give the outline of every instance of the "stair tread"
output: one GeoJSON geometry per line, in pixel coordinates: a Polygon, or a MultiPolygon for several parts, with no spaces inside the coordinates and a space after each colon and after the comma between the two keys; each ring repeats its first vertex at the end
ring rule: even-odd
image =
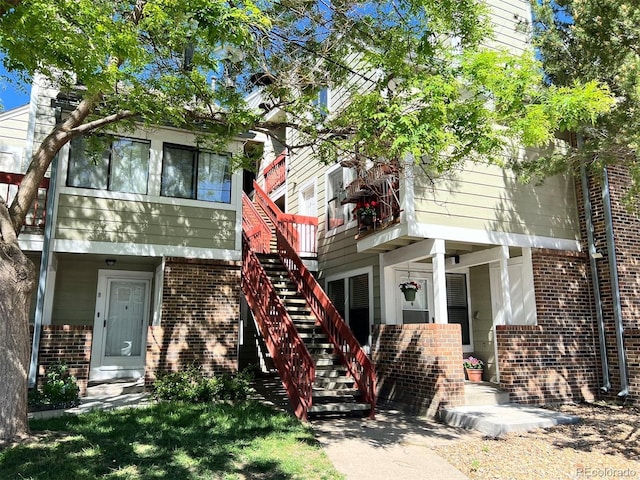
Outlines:
{"type": "Polygon", "coordinates": [[[327,404],[315,405],[315,404],[310,407],[308,411],[310,413],[332,413],[337,412],[341,413],[346,412],[362,411],[366,411],[371,409],[371,404],[367,403],[344,403],[339,403],[327,404]]]}

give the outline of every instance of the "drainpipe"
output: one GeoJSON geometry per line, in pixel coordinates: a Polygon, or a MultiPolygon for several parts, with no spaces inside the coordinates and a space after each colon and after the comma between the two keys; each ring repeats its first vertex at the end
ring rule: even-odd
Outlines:
{"type": "MultiPolygon", "coordinates": [[[[38,360],[39,347],[43,321],[45,294],[49,263],[51,243],[57,176],[58,154],[56,154],[51,165],[51,173],[47,198],[46,213],[46,219],[44,231],[43,244],[40,265],[37,296],[35,313],[30,366],[28,381],[29,388],[35,387],[37,378],[38,360]]],[[[55,113],[57,125],[61,120],[61,112],[58,106],[55,113]]]]}
{"type": "MultiPolygon", "coordinates": [[[[586,168],[583,163],[580,167],[580,172],[586,223],[588,247],[591,273],[592,285],[594,293],[599,339],[603,384],[599,389],[605,393],[609,392],[611,386],[610,382],[608,358],[606,344],[606,337],[604,323],[602,302],[596,261],[597,255],[594,239],[594,229],[592,217],[592,208],[589,191],[586,168]]],[[[579,145],[582,139],[580,136],[578,140],[579,145]]]]}
{"type": "Polygon", "coordinates": [[[624,331],[622,315],[617,266],[615,243],[613,231],[611,207],[610,194],[607,167],[605,166],[603,172],[603,180],[602,195],[606,228],[606,236],[610,275],[612,284],[614,315],[616,330],[616,337],[620,375],[621,386],[622,390],[618,393],[618,397],[625,397],[629,395],[629,388],[627,375],[626,354],[624,344],[624,331]]]}

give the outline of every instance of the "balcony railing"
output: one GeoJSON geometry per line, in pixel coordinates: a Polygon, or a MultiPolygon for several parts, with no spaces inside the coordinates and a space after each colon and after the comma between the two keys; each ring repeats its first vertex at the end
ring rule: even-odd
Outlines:
{"type": "Polygon", "coordinates": [[[263,173],[265,178],[265,190],[268,196],[275,191],[281,186],[285,184],[286,178],[286,152],[282,152],[274,161],[265,168],[263,173]]]}
{"type": "Polygon", "coordinates": [[[267,215],[272,223],[280,228],[290,244],[295,248],[298,255],[302,257],[317,257],[317,233],[318,219],[314,217],[282,213],[261,187],[254,180],[255,201],[267,215]]]}
{"type": "MultiPolygon", "coordinates": [[[[46,208],[50,179],[45,177],[38,187],[38,192],[34,201],[26,216],[24,226],[24,230],[43,230],[46,219],[46,208]]],[[[0,193],[9,205],[12,202],[24,177],[24,174],[4,172],[0,172],[0,193]]]]}

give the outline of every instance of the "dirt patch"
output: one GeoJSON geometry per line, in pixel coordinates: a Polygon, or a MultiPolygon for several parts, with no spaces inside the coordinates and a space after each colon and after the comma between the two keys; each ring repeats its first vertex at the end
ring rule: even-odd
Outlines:
{"type": "Polygon", "coordinates": [[[560,407],[555,410],[581,417],[582,421],[578,424],[561,426],[522,433],[511,433],[497,439],[485,438],[463,441],[433,448],[437,453],[473,480],[589,479],[599,479],[640,478],[640,410],[636,408],[591,404],[587,405],[568,405],[560,407]]]}

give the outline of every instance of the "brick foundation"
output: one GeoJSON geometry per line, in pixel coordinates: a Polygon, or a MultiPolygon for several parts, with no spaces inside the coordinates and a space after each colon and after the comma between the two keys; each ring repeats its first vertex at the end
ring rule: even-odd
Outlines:
{"type": "Polygon", "coordinates": [[[161,326],[149,327],[147,342],[146,373],[146,385],[152,384],[158,372],[171,372],[178,371],[192,364],[200,366],[206,374],[215,374],[236,371],[239,328],[240,304],[240,263],[211,260],[168,258],[165,262],[162,314],[161,326]]]}
{"type": "Polygon", "coordinates": [[[375,325],[373,329],[372,353],[371,357],[376,365],[378,380],[378,392],[381,404],[385,401],[397,402],[411,412],[434,417],[441,408],[464,405],[464,373],[461,362],[463,357],[460,326],[455,324],[414,324],[410,325],[375,325]]]}
{"type": "Polygon", "coordinates": [[[76,377],[80,388],[80,395],[85,395],[89,376],[92,339],[92,326],[57,325],[43,325],[41,334],[39,354],[38,385],[41,385],[48,366],[62,361],[69,366],[70,373],[76,377]]]}
{"type": "Polygon", "coordinates": [[[500,386],[510,392],[512,401],[529,404],[548,404],[572,401],[593,400],[597,391],[599,364],[596,324],[593,319],[591,308],[593,302],[591,297],[586,254],[538,249],[533,251],[534,286],[537,309],[537,326],[496,326],[500,379],[500,386]]]}

